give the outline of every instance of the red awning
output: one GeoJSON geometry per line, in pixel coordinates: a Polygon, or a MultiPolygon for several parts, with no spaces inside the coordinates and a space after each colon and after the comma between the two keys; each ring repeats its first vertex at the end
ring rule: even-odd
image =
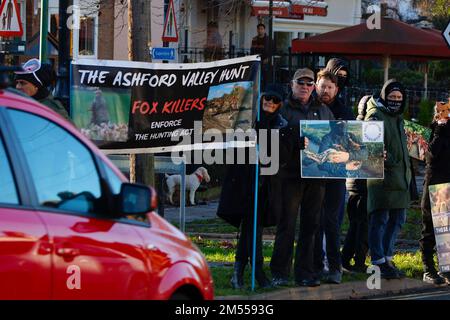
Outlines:
{"type": "Polygon", "coordinates": [[[420,29],[402,22],[388,18],[383,18],[381,22],[381,29],[376,29],[370,30],[365,23],[322,34],[305,39],[294,39],[292,42],[292,53],[328,53],[348,55],[387,56],[401,56],[407,58],[450,59],[450,50],[446,44],[442,34],[437,30],[420,29]]]}

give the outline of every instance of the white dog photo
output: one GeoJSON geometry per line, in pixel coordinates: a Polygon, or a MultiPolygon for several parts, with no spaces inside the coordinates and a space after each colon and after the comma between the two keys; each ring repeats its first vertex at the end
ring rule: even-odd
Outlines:
{"type": "MultiPolygon", "coordinates": [[[[208,183],[210,181],[210,177],[206,168],[200,166],[193,174],[187,175],[185,180],[186,186],[186,191],[190,190],[189,191],[189,200],[191,205],[195,205],[195,194],[200,185],[203,180],[208,183]]],[[[179,187],[181,183],[181,175],[169,175],[165,174],[166,182],[168,189],[168,198],[170,203],[174,206],[173,199],[173,195],[175,191],[177,186],[179,187]]]]}

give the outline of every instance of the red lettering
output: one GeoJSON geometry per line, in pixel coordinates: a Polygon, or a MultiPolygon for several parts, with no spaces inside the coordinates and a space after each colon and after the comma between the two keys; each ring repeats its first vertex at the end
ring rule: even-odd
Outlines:
{"type": "Polygon", "coordinates": [[[134,114],[136,111],[136,109],[139,109],[141,101],[135,101],[133,104],[132,110],[132,114],[134,114]]]}
{"type": "Polygon", "coordinates": [[[189,107],[193,101],[193,99],[187,99],[185,106],[185,111],[188,111],[192,109],[190,108],[189,107]]]}
{"type": "Polygon", "coordinates": [[[148,102],[143,102],[140,107],[140,110],[141,114],[146,114],[148,113],[150,109],[150,104],[149,106],[148,102]]]}
{"type": "Polygon", "coordinates": [[[157,113],[157,108],[158,102],[153,102],[152,104],[153,106],[151,112],[150,110],[150,114],[155,113],[157,113]]]}
{"type": "Polygon", "coordinates": [[[205,101],[208,99],[205,97],[201,99],[200,102],[200,108],[197,109],[199,110],[203,110],[205,107],[205,101]]]}
{"type": "Polygon", "coordinates": [[[165,102],[164,105],[162,113],[171,113],[171,112],[170,108],[173,103],[173,101],[168,101],[170,102],[165,102]]]}

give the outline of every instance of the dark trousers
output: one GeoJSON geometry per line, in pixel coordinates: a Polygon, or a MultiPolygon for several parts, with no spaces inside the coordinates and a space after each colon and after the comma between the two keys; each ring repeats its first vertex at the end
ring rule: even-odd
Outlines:
{"type": "Polygon", "coordinates": [[[270,265],[273,277],[281,277],[288,278],[291,270],[297,215],[298,217],[300,207],[300,231],[296,249],[294,266],[295,278],[298,280],[310,278],[315,276],[314,267],[314,252],[315,238],[319,230],[320,224],[320,212],[322,205],[325,190],[324,183],[320,180],[313,180],[304,179],[300,180],[288,180],[282,181],[280,199],[283,206],[277,227],[273,254],[270,265]]]}
{"type": "Polygon", "coordinates": [[[321,272],[323,269],[323,250],[322,246],[324,234],[326,239],[326,254],[328,261],[330,271],[340,271],[342,267],[340,249],[340,230],[341,224],[340,217],[342,208],[345,202],[345,197],[346,189],[345,180],[331,180],[326,182],[324,203],[321,213],[321,226],[319,235],[316,239],[315,250],[315,264],[316,272],[321,272]]]}
{"type": "Polygon", "coordinates": [[[355,262],[355,266],[364,266],[368,250],[368,225],[367,202],[367,194],[350,193],[347,206],[347,209],[349,221],[349,228],[344,243],[342,251],[342,260],[344,264],[349,265],[351,259],[353,258],[355,262]]]}
{"type": "Polygon", "coordinates": [[[420,249],[421,249],[424,272],[434,271],[436,269],[435,264],[433,258],[436,252],[435,248],[436,244],[433,224],[429,194],[429,185],[439,184],[449,182],[448,180],[442,179],[434,179],[426,176],[424,181],[423,194],[421,202],[422,216],[422,235],[419,241],[420,249]]]}
{"type": "MultiPolygon", "coordinates": [[[[253,236],[254,232],[253,215],[244,216],[240,228],[240,233],[235,255],[235,261],[240,263],[246,266],[250,260],[251,263],[253,256],[253,236]]],[[[262,243],[262,236],[263,230],[262,226],[258,222],[256,233],[256,246],[255,265],[255,269],[262,268],[263,266],[262,243]]]]}

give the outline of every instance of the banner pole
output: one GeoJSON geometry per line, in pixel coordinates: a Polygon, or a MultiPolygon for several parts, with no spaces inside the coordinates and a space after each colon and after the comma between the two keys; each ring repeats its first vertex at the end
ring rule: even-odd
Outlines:
{"type": "MultiPolygon", "coordinates": [[[[255,186],[254,209],[253,233],[252,259],[251,285],[251,290],[254,291],[255,289],[255,272],[256,266],[255,262],[256,254],[256,241],[258,208],[258,193],[259,171],[259,145],[258,132],[257,134],[257,139],[255,149],[256,147],[256,154],[255,177],[255,186]]],[[[260,119],[260,99],[261,77],[261,61],[260,63],[260,67],[258,75],[258,81],[259,85],[258,86],[257,111],[257,123],[260,119]]]]}

